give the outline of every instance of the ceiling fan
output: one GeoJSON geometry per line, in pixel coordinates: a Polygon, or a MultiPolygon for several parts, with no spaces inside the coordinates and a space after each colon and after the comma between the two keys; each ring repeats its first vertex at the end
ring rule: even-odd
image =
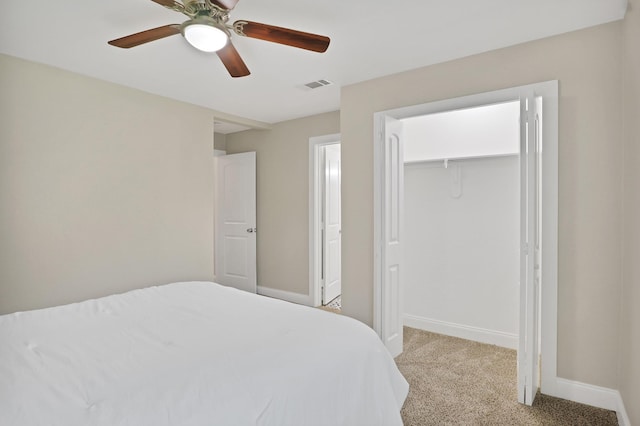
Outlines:
{"type": "Polygon", "coordinates": [[[254,38],[322,53],[326,51],[331,41],[328,37],[270,25],[244,20],[235,21],[232,25],[227,24],[230,11],[235,7],[239,0],[186,0],[182,3],[172,0],[150,0],[169,9],[182,13],[190,18],[182,24],[167,25],[151,29],[113,40],[109,41],[110,45],[122,48],[129,48],[181,33],[190,44],[197,49],[207,52],[216,52],[218,56],[232,77],[242,77],[250,74],[248,68],[231,42],[231,29],[236,35],[254,38]]]}

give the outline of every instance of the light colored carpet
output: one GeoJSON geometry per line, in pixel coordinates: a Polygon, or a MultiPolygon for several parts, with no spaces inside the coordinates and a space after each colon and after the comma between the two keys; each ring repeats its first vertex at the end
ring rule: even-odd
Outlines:
{"type": "Polygon", "coordinates": [[[396,358],[396,363],[410,385],[409,395],[402,410],[402,416],[405,426],[454,425],[586,425],[601,426],[618,424],[615,412],[600,409],[539,394],[533,406],[527,407],[517,403],[516,378],[516,352],[512,350],[404,327],[404,352],[396,358]]]}

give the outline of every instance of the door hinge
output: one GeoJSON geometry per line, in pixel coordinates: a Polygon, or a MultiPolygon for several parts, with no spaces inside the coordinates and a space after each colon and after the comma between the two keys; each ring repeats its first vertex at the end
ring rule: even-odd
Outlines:
{"type": "Polygon", "coordinates": [[[519,124],[525,124],[529,122],[529,117],[528,110],[525,109],[524,113],[523,114],[522,110],[519,116],[519,124]]]}

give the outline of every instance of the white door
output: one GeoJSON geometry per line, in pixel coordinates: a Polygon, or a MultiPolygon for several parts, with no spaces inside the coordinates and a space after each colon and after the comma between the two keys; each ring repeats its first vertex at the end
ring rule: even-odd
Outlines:
{"type": "Polygon", "coordinates": [[[326,305],[341,294],[341,177],[340,144],[333,144],[324,146],[323,219],[324,226],[323,239],[323,287],[322,304],[326,305]]]}
{"type": "Polygon", "coordinates": [[[403,243],[404,182],[402,126],[401,122],[390,117],[385,117],[384,166],[384,180],[382,188],[382,196],[384,204],[383,216],[384,224],[382,232],[382,278],[384,282],[382,287],[384,291],[381,324],[381,334],[385,345],[394,358],[402,352],[403,346],[403,334],[401,281],[403,272],[401,266],[403,243]]]}
{"type": "Polygon", "coordinates": [[[254,293],[257,291],[256,266],[256,152],[249,152],[216,157],[216,216],[215,239],[215,275],[218,283],[254,293]]]}
{"type": "Polygon", "coordinates": [[[520,141],[521,197],[521,239],[520,294],[520,309],[518,363],[518,401],[528,405],[532,405],[539,387],[539,375],[538,362],[539,358],[538,341],[538,294],[536,290],[538,286],[540,265],[539,260],[539,228],[538,165],[540,153],[539,124],[536,103],[542,101],[534,98],[532,90],[521,98],[521,113],[520,117],[521,133],[520,141]]]}

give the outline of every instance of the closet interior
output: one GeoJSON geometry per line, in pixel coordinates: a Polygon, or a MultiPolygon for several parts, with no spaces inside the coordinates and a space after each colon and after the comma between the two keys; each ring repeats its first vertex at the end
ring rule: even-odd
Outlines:
{"type": "Polygon", "coordinates": [[[416,328],[516,349],[518,344],[520,251],[520,174],[519,153],[520,128],[519,124],[520,104],[516,101],[403,119],[404,138],[404,233],[406,242],[404,256],[405,274],[403,278],[404,324],[416,328]]]}

